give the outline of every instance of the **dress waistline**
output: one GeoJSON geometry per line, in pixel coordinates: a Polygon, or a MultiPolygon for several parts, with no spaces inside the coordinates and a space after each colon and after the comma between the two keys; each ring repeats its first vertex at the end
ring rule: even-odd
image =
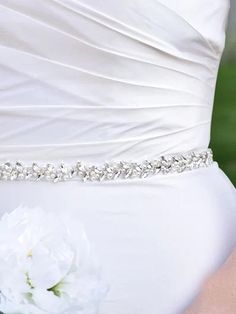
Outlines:
{"type": "Polygon", "coordinates": [[[208,149],[199,151],[195,150],[182,153],[171,154],[158,157],[157,159],[149,160],[144,160],[140,162],[132,161],[112,161],[106,162],[100,165],[88,164],[81,161],[77,161],[71,164],[60,163],[54,164],[50,163],[44,164],[39,164],[35,162],[28,164],[18,161],[14,161],[0,162],[0,180],[13,181],[18,180],[58,182],[78,179],[82,182],[112,180],[121,179],[144,178],[158,174],[162,175],[170,173],[180,173],[191,170],[209,166],[213,163],[213,152],[209,147],[208,149]]]}

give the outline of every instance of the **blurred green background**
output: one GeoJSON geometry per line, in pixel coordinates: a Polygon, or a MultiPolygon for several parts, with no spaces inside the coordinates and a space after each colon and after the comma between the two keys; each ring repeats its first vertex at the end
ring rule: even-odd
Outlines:
{"type": "Polygon", "coordinates": [[[236,1],[234,0],[231,3],[231,10],[227,34],[225,49],[220,68],[218,78],[216,89],[215,101],[213,115],[211,137],[211,143],[210,147],[213,149],[215,160],[217,160],[220,166],[236,187],[236,1]]]}

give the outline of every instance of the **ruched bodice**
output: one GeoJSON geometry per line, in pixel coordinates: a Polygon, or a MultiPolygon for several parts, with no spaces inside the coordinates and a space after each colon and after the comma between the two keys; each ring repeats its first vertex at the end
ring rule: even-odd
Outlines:
{"type": "Polygon", "coordinates": [[[119,1],[69,0],[43,0],[39,1],[40,11],[34,1],[0,0],[1,17],[0,56],[1,91],[0,96],[0,149],[2,158],[35,159],[68,159],[80,158],[99,162],[108,159],[132,158],[136,159],[156,157],[162,153],[177,152],[207,147],[209,143],[211,118],[217,72],[224,43],[225,27],[229,4],[228,0],[196,0],[176,6],[173,0],[161,1],[123,0],[119,1]],[[197,10],[204,10],[204,14],[199,14],[197,10]]]}

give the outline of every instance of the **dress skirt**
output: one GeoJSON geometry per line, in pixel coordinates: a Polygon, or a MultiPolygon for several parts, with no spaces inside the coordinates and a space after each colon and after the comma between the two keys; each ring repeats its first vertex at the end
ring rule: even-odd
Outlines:
{"type": "Polygon", "coordinates": [[[107,295],[101,306],[99,314],[181,314],[187,308],[198,293],[203,283],[226,259],[236,244],[236,195],[234,187],[215,161],[211,166],[178,174],[158,175],[144,179],[133,179],[102,182],[89,182],[85,183],[77,181],[55,183],[45,182],[0,182],[0,214],[11,210],[21,204],[32,207],[39,206],[49,211],[67,211],[74,219],[83,224],[91,244],[101,266],[103,276],[109,287],[107,295]]]}

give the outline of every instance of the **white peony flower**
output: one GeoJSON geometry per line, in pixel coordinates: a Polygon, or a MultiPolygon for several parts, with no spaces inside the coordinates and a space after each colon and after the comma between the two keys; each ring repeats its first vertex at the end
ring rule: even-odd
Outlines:
{"type": "Polygon", "coordinates": [[[98,313],[99,303],[105,295],[107,290],[100,277],[100,270],[94,257],[91,252],[89,243],[82,225],[65,215],[61,216],[43,211],[41,208],[33,208],[19,207],[9,214],[5,214],[0,222],[0,312],[7,314],[43,314],[47,313],[68,314],[91,314],[98,313]]]}

